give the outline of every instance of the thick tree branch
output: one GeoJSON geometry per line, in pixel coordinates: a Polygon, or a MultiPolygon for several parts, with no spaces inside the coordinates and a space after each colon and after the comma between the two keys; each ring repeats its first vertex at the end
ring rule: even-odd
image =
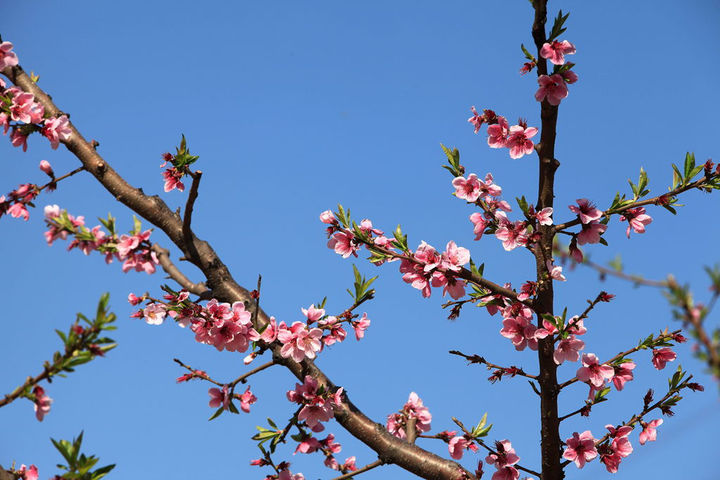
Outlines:
{"type": "Polygon", "coordinates": [[[156,243],[150,248],[156,253],[159,262],[161,266],[171,279],[178,283],[183,288],[189,292],[204,298],[209,292],[204,282],[194,283],[187,278],[169,258],[169,251],[156,243]]]}
{"type": "MultiPolygon", "coordinates": [[[[175,213],[157,196],[147,196],[143,191],[128,184],[95,150],[71,122],[71,134],[64,144],[81,162],[86,169],[119,201],[164,232],[203,273],[214,298],[227,302],[243,301],[249,305],[254,303],[249,291],[235,282],[228,269],[208,243],[190,234],[190,245],[186,245],[182,219],[175,213]],[[193,255],[192,248],[198,255],[193,255]]],[[[381,425],[374,422],[364,414],[347,398],[335,412],[335,418],[348,432],[373,449],[384,462],[395,464],[423,478],[456,480],[463,471],[470,479],[475,477],[457,463],[443,458],[393,436],[381,425]]],[[[34,95],[37,102],[42,104],[49,115],[57,115],[61,112],[48,95],[34,83],[21,67],[5,67],[2,73],[21,89],[34,95]]],[[[313,362],[306,359],[300,363],[281,357],[278,346],[272,346],[273,355],[277,363],[283,364],[301,381],[307,374],[317,379],[319,383],[334,391],[338,388],[313,362]]],[[[264,326],[269,320],[269,316],[260,309],[257,322],[264,326]]]]}

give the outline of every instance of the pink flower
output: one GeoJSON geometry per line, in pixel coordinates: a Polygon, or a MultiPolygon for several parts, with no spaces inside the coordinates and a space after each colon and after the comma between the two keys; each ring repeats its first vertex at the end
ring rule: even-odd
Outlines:
{"type": "Polygon", "coordinates": [[[446,246],[446,251],[442,253],[441,260],[441,267],[456,272],[460,271],[462,266],[466,264],[470,261],[470,253],[466,248],[457,246],[454,241],[449,241],[446,246]]]}
{"type": "Polygon", "coordinates": [[[250,406],[257,401],[256,397],[251,391],[249,385],[246,390],[240,397],[240,406],[242,411],[249,413],[250,411],[250,406]]]}
{"type": "Polygon", "coordinates": [[[219,408],[221,405],[224,410],[228,410],[231,398],[228,391],[228,387],[226,384],[221,390],[217,388],[210,388],[208,392],[211,398],[209,402],[209,406],[213,408],[219,408]]]}
{"type": "Polygon", "coordinates": [[[472,440],[467,438],[464,436],[456,436],[450,440],[448,446],[450,455],[453,459],[460,460],[462,457],[466,449],[469,449],[473,451],[477,451],[478,447],[472,440]]]}
{"type": "Polygon", "coordinates": [[[307,317],[310,322],[313,322],[318,320],[325,315],[325,310],[321,309],[315,308],[314,304],[310,304],[312,305],[307,309],[301,308],[302,313],[307,317]]]}
{"type": "Polygon", "coordinates": [[[584,199],[576,199],[578,206],[573,205],[567,206],[572,212],[577,214],[580,219],[582,224],[588,224],[594,221],[598,220],[602,217],[603,213],[598,209],[587,199],[583,198],[584,199]]]}
{"type": "Polygon", "coordinates": [[[294,453],[295,454],[299,452],[301,453],[308,454],[313,453],[319,449],[322,445],[318,439],[312,436],[308,436],[303,439],[298,445],[294,453]]]}
{"type": "Polygon", "coordinates": [[[658,419],[652,421],[648,423],[642,423],[643,427],[644,427],[639,436],[639,441],[642,446],[648,441],[656,441],[657,433],[656,428],[663,423],[663,419],[658,419]]]}
{"type": "Polygon", "coordinates": [[[545,42],[540,51],[540,55],[548,60],[555,65],[563,65],[565,61],[564,55],[575,54],[576,50],[573,44],[566,40],[560,41],[545,42]]]}
{"type": "Polygon", "coordinates": [[[357,252],[359,248],[355,240],[354,239],[355,237],[351,230],[346,229],[343,231],[335,233],[331,239],[328,242],[327,246],[333,249],[337,254],[342,255],[343,258],[347,258],[351,255],[357,256],[357,252]]]}
{"type": "Polygon", "coordinates": [[[367,314],[363,313],[362,317],[357,321],[353,321],[352,324],[355,334],[356,338],[358,341],[363,338],[366,330],[370,326],[371,320],[367,318],[367,314]]]}
{"type": "Polygon", "coordinates": [[[261,340],[267,343],[271,343],[277,339],[278,331],[278,326],[276,321],[274,317],[270,317],[270,321],[266,327],[260,335],[261,340]]]}
{"type": "Polygon", "coordinates": [[[48,176],[53,177],[54,177],[54,172],[50,163],[46,160],[41,160],[40,164],[39,165],[40,170],[47,174],[48,176]]]}
{"type": "Polygon", "coordinates": [[[461,176],[455,178],[452,182],[453,187],[456,189],[455,194],[457,198],[464,199],[468,202],[474,203],[479,198],[481,193],[480,186],[480,181],[475,173],[469,175],[467,180],[461,176]]]}
{"type": "Polygon", "coordinates": [[[175,189],[180,190],[178,191],[183,192],[185,187],[181,180],[185,173],[173,167],[164,171],[162,175],[165,180],[164,187],[164,192],[169,192],[175,189]]]}
{"type": "Polygon", "coordinates": [[[468,123],[469,122],[474,125],[474,133],[477,134],[485,120],[484,117],[479,115],[475,107],[476,106],[471,106],[471,110],[473,114],[473,116],[468,119],[468,123]]]}
{"type": "Polygon", "coordinates": [[[20,469],[16,472],[21,475],[20,479],[27,480],[38,480],[39,475],[37,467],[34,464],[27,468],[23,463],[20,469]]]}
{"type": "Polygon", "coordinates": [[[473,223],[474,227],[473,231],[475,235],[475,240],[480,240],[488,223],[484,218],[482,213],[476,212],[469,217],[471,222],[473,223]]]}
{"type": "Polygon", "coordinates": [[[52,399],[46,395],[44,389],[41,387],[36,385],[33,390],[33,394],[35,395],[34,406],[36,417],[38,421],[43,421],[44,416],[48,414],[51,408],[52,399]]]}
{"type": "Polygon", "coordinates": [[[407,401],[399,413],[389,415],[386,424],[386,429],[393,435],[402,439],[406,439],[406,433],[405,429],[408,418],[417,418],[415,427],[418,434],[429,431],[431,427],[432,416],[427,407],[424,406],[422,401],[415,392],[411,392],[407,401]]]}
{"type": "Polygon", "coordinates": [[[167,311],[164,305],[156,303],[152,303],[146,307],[143,311],[143,316],[146,322],[151,325],[160,325],[162,324],[167,313],[167,311]]]}
{"type": "Polygon", "coordinates": [[[623,213],[620,217],[620,221],[628,221],[628,227],[626,231],[627,238],[629,238],[631,229],[636,233],[641,234],[645,232],[645,226],[652,223],[652,219],[649,215],[645,214],[645,207],[636,207],[638,208],[629,209],[623,212],[623,213]]]}
{"type": "Polygon", "coordinates": [[[530,139],[536,135],[539,129],[532,127],[526,128],[521,125],[515,125],[509,128],[509,134],[504,145],[510,149],[510,158],[517,159],[527,154],[531,154],[533,152],[534,144],[530,139]]]}
{"type": "Polygon", "coordinates": [[[128,302],[132,305],[134,306],[139,304],[142,300],[142,298],[137,297],[134,293],[130,293],[128,296],[128,302]]]}
{"type": "Polygon", "coordinates": [[[508,220],[507,219],[504,214],[498,214],[500,226],[495,233],[496,238],[503,242],[503,247],[506,251],[510,251],[519,246],[525,246],[528,241],[528,237],[526,229],[527,225],[524,221],[517,221],[513,223],[508,220]]]}
{"type": "Polygon", "coordinates": [[[431,285],[434,287],[443,287],[443,296],[449,293],[452,298],[457,300],[465,295],[466,281],[455,277],[451,275],[444,274],[440,272],[433,272],[432,276],[431,285]]]}
{"type": "Polygon", "coordinates": [[[519,472],[513,467],[520,459],[516,454],[511,444],[512,443],[507,440],[496,442],[495,446],[497,453],[492,453],[487,456],[485,460],[487,463],[495,466],[497,471],[492,478],[494,480],[517,480],[519,477],[519,472]]]}
{"type": "Polygon", "coordinates": [[[540,225],[547,225],[545,226],[553,225],[553,221],[551,217],[553,213],[553,207],[546,207],[540,211],[535,214],[535,217],[540,225]]]}
{"type": "Polygon", "coordinates": [[[620,392],[624,387],[625,383],[633,380],[633,374],[632,370],[636,367],[635,363],[631,360],[628,360],[619,365],[613,367],[614,369],[614,375],[612,380],[615,387],[620,392]]]}
{"type": "Polygon", "coordinates": [[[326,224],[333,225],[337,223],[337,219],[335,218],[334,213],[330,210],[326,210],[320,214],[320,218],[321,222],[326,224]]]}
{"type": "Polygon", "coordinates": [[[319,423],[329,421],[334,415],[333,405],[339,405],[342,388],[338,390],[335,394],[331,395],[326,391],[323,395],[318,395],[318,381],[308,375],[304,379],[303,385],[296,383],[296,389],[287,392],[287,400],[304,405],[298,415],[298,420],[303,421],[314,431],[321,431],[324,427],[319,423]]]}
{"type": "Polygon", "coordinates": [[[538,78],[538,83],[540,86],[535,95],[536,100],[541,102],[545,99],[551,105],[555,106],[559,105],[562,100],[568,96],[569,92],[563,77],[559,74],[554,74],[550,76],[546,75],[540,75],[538,78]]]}
{"type": "Polygon", "coordinates": [[[577,361],[579,358],[579,351],[585,348],[584,341],[576,339],[575,335],[569,335],[567,338],[560,340],[553,355],[554,360],[556,364],[560,365],[566,360],[573,362],[577,361]]]}
{"type": "Polygon", "coordinates": [[[665,347],[660,349],[653,349],[652,354],[652,362],[655,368],[659,370],[665,368],[667,362],[674,361],[677,357],[676,353],[669,348],[665,347]]]}
{"type": "Polygon", "coordinates": [[[586,462],[590,461],[597,457],[598,453],[595,444],[595,440],[589,430],[578,435],[578,433],[574,432],[572,437],[566,440],[566,444],[567,446],[563,454],[563,458],[574,462],[578,468],[583,468],[586,462]]]}
{"type": "Polygon", "coordinates": [[[520,351],[528,347],[532,350],[537,350],[538,346],[538,340],[546,337],[549,333],[545,328],[537,328],[532,322],[532,317],[529,318],[523,315],[515,317],[509,316],[503,320],[503,327],[500,331],[501,335],[511,340],[516,349],[520,351]]]}
{"type": "Polygon", "coordinates": [[[9,117],[6,113],[2,112],[0,112],[0,124],[3,128],[3,135],[7,134],[10,125],[9,122],[9,117]]]}
{"type": "Polygon", "coordinates": [[[567,84],[572,84],[578,81],[578,76],[574,71],[570,70],[565,70],[560,74],[563,78],[567,84]]]}
{"type": "Polygon", "coordinates": [[[605,364],[600,365],[597,357],[593,354],[583,354],[582,359],[583,367],[579,368],[576,375],[580,381],[589,383],[594,387],[598,388],[602,387],[606,380],[610,380],[614,375],[614,371],[613,367],[605,364]]]}
{"type": "Polygon", "coordinates": [[[509,125],[506,119],[501,116],[497,116],[498,123],[488,126],[487,132],[488,134],[488,145],[492,148],[502,148],[506,146],[506,140],[508,135],[509,125]]]}
{"type": "Polygon", "coordinates": [[[2,70],[9,66],[16,66],[18,63],[18,59],[16,54],[10,50],[14,49],[13,48],[13,44],[7,41],[0,43],[0,70],[2,70]]]}
{"type": "Polygon", "coordinates": [[[550,258],[546,263],[547,270],[550,276],[553,280],[562,281],[566,281],[566,279],[562,273],[562,266],[554,266],[550,258]]]}
{"type": "Polygon", "coordinates": [[[344,463],[340,468],[343,471],[348,471],[346,472],[354,471],[358,470],[358,469],[356,465],[356,458],[355,456],[351,456],[346,459],[344,463]]]}
{"type": "Polygon", "coordinates": [[[29,218],[29,213],[24,203],[18,202],[12,205],[8,208],[7,212],[10,216],[14,218],[18,218],[22,217],[26,222],[29,218]]]}
{"type": "Polygon", "coordinates": [[[11,144],[16,147],[22,146],[23,152],[27,151],[27,135],[23,134],[20,129],[14,128],[13,129],[10,134],[11,144]]]}
{"type": "Polygon", "coordinates": [[[59,117],[51,117],[45,120],[45,122],[41,132],[50,142],[52,149],[56,149],[59,145],[60,141],[67,141],[71,135],[71,131],[68,119],[66,115],[63,115],[59,117]]]}
{"type": "Polygon", "coordinates": [[[285,358],[292,358],[295,362],[300,362],[305,358],[313,359],[322,348],[322,344],[320,340],[322,336],[322,331],[318,328],[308,329],[307,325],[301,322],[294,322],[290,329],[284,328],[279,328],[278,333],[278,340],[284,345],[281,349],[281,355],[285,358]]]}
{"type": "Polygon", "coordinates": [[[597,221],[593,221],[587,224],[583,224],[581,232],[577,236],[577,242],[579,245],[600,243],[601,236],[607,229],[607,225],[600,223],[597,221]]]}

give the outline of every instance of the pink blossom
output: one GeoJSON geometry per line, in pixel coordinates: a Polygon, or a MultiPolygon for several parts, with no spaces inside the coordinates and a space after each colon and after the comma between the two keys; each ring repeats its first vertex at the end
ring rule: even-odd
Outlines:
{"type": "Polygon", "coordinates": [[[67,115],[63,115],[59,117],[51,117],[46,119],[41,132],[50,142],[52,149],[57,149],[59,145],[60,141],[67,141],[71,135],[71,129],[69,125],[69,121],[67,115]]]}
{"type": "Polygon", "coordinates": [[[157,303],[152,303],[146,307],[143,311],[143,316],[146,322],[151,325],[160,325],[163,323],[164,319],[167,314],[167,311],[164,305],[157,303]]]}
{"type": "Polygon", "coordinates": [[[633,380],[633,374],[632,370],[636,367],[635,363],[631,360],[627,360],[619,365],[614,366],[614,375],[612,380],[615,387],[620,392],[624,387],[625,383],[633,380]]]}
{"type": "Polygon", "coordinates": [[[358,341],[363,338],[366,330],[370,326],[371,320],[367,318],[367,314],[363,313],[362,317],[357,321],[353,321],[352,324],[355,334],[356,338],[358,341]]]}
{"type": "Polygon", "coordinates": [[[519,246],[525,246],[528,241],[528,237],[526,229],[527,225],[524,221],[517,221],[513,223],[508,220],[504,214],[498,213],[497,217],[501,226],[495,231],[495,237],[503,242],[503,247],[506,251],[510,251],[519,246]]]}
{"type": "Polygon", "coordinates": [[[224,350],[236,352],[245,352],[248,348],[251,341],[256,341],[260,339],[259,335],[254,329],[251,322],[251,313],[245,310],[244,302],[234,302],[231,307],[226,303],[214,303],[208,310],[213,317],[213,324],[207,333],[208,336],[205,343],[210,343],[220,351],[224,350]]]}
{"type": "Polygon", "coordinates": [[[441,254],[441,265],[444,269],[456,272],[460,271],[463,265],[467,264],[470,260],[470,255],[469,250],[463,247],[458,247],[454,241],[449,241],[446,246],[446,250],[441,254]]]}
{"type": "Polygon", "coordinates": [[[578,468],[583,468],[586,462],[590,461],[597,457],[598,453],[595,444],[595,440],[589,430],[579,434],[575,431],[572,437],[566,440],[566,444],[567,446],[563,454],[563,458],[574,462],[578,468]]]}
{"type": "Polygon", "coordinates": [[[308,329],[307,325],[301,322],[294,322],[290,329],[284,328],[278,328],[278,340],[284,345],[281,349],[281,355],[285,358],[292,358],[295,362],[300,362],[305,358],[313,359],[322,348],[322,344],[320,340],[322,336],[322,331],[318,328],[308,329]]]}
{"type": "Polygon", "coordinates": [[[572,84],[578,81],[578,75],[572,70],[566,70],[559,74],[563,77],[563,78],[567,84],[572,84]]]}
{"type": "Polygon", "coordinates": [[[332,453],[338,453],[343,449],[340,443],[335,441],[335,436],[331,432],[327,437],[320,442],[325,449],[332,453]]]}
{"type": "Polygon", "coordinates": [[[469,217],[474,226],[473,233],[474,231],[475,236],[474,240],[480,240],[488,223],[484,218],[482,213],[476,212],[469,217]]]}
{"type": "Polygon", "coordinates": [[[3,128],[3,135],[7,134],[10,125],[9,122],[9,117],[6,113],[2,112],[0,112],[0,124],[3,128]]]}
{"type": "Polygon", "coordinates": [[[329,332],[322,338],[322,342],[326,345],[331,345],[337,342],[342,342],[346,338],[347,334],[336,316],[328,316],[327,318],[318,322],[318,326],[329,332]]]}
{"type": "Polygon", "coordinates": [[[278,331],[278,326],[275,318],[270,316],[270,321],[266,327],[260,335],[261,340],[267,343],[271,343],[277,339],[278,331]]]}
{"type": "Polygon", "coordinates": [[[22,146],[23,152],[27,151],[27,135],[23,134],[20,129],[14,128],[13,129],[10,134],[11,144],[16,147],[22,146]]]}
{"type": "Polygon", "coordinates": [[[246,390],[240,397],[240,406],[242,411],[249,413],[250,411],[250,406],[257,401],[257,397],[252,393],[249,386],[248,386],[246,390]]]}
{"type": "Polygon", "coordinates": [[[488,145],[492,148],[501,148],[505,147],[509,129],[509,125],[506,119],[501,116],[497,116],[498,123],[488,126],[487,132],[488,134],[488,145]]]}
{"type": "Polygon", "coordinates": [[[660,349],[653,349],[652,354],[652,362],[655,368],[659,370],[664,369],[667,362],[674,361],[677,357],[676,353],[669,348],[665,347],[660,349]]]}
{"type": "Polygon", "coordinates": [[[24,203],[18,202],[12,205],[8,208],[7,212],[11,217],[16,218],[23,218],[26,222],[29,218],[29,213],[24,203]]]}
{"type": "Polygon", "coordinates": [[[16,473],[21,475],[20,479],[27,480],[38,480],[39,474],[37,467],[34,464],[27,468],[23,463],[20,469],[16,473]]]}
{"type": "Polygon", "coordinates": [[[456,189],[455,194],[457,198],[464,199],[469,202],[473,203],[479,198],[481,193],[480,186],[480,182],[476,174],[473,173],[469,175],[467,179],[461,176],[456,177],[452,182],[453,187],[456,189]]]}
{"type": "Polygon", "coordinates": [[[352,231],[346,229],[342,231],[335,233],[331,239],[328,242],[327,246],[335,251],[337,254],[342,255],[343,258],[347,258],[351,255],[357,256],[357,252],[359,248],[355,240],[355,237],[352,231]]]}
{"type": "Polygon", "coordinates": [[[548,226],[553,225],[553,221],[551,217],[553,213],[553,207],[546,207],[540,211],[535,214],[535,217],[540,225],[544,225],[548,226]]]}
{"type": "Polygon", "coordinates": [[[591,354],[583,354],[582,359],[583,367],[579,368],[576,375],[580,381],[589,383],[594,387],[598,388],[602,387],[606,380],[610,380],[614,375],[614,371],[613,367],[605,364],[600,365],[596,355],[589,353],[591,354]]]}
{"type": "Polygon", "coordinates": [[[540,51],[540,55],[548,60],[555,65],[563,65],[565,61],[564,55],[575,54],[576,50],[573,44],[566,40],[561,41],[545,42],[540,51]]]}
{"type": "Polygon", "coordinates": [[[573,362],[578,361],[579,357],[579,351],[585,348],[584,341],[576,339],[575,335],[571,335],[566,338],[561,340],[558,344],[553,355],[555,363],[559,365],[563,363],[565,360],[573,362]]]}
{"type": "Polygon", "coordinates": [[[162,175],[165,180],[164,187],[164,192],[169,192],[175,189],[183,193],[185,186],[181,180],[185,173],[173,167],[164,171],[162,175]]]}
{"type": "Polygon", "coordinates": [[[546,337],[549,333],[545,328],[537,328],[532,322],[532,317],[518,316],[516,317],[506,317],[503,321],[503,327],[500,331],[501,335],[511,340],[516,349],[520,351],[528,347],[532,350],[537,350],[538,346],[538,340],[546,337]]]}
{"type": "Polygon", "coordinates": [[[566,279],[562,273],[562,266],[554,266],[550,258],[546,263],[547,270],[550,276],[553,280],[562,281],[566,281],[566,279]]]}
{"type": "Polygon", "coordinates": [[[347,471],[347,472],[359,470],[358,469],[356,465],[356,458],[355,456],[351,456],[346,459],[344,463],[341,467],[340,469],[343,471],[347,471]]]}
{"type": "Polygon", "coordinates": [[[312,305],[307,309],[301,308],[302,313],[307,317],[310,322],[313,322],[318,320],[325,315],[325,310],[321,309],[315,308],[314,304],[310,304],[312,305]]]}
{"type": "Polygon", "coordinates": [[[642,446],[648,441],[656,441],[657,433],[656,428],[663,423],[663,419],[658,419],[652,421],[648,423],[643,423],[643,427],[644,427],[639,436],[639,442],[642,446]]]}
{"type": "Polygon", "coordinates": [[[305,422],[314,431],[321,431],[324,427],[319,423],[330,420],[334,415],[333,404],[339,405],[342,388],[332,395],[326,393],[322,396],[318,395],[318,381],[308,375],[304,379],[303,385],[296,383],[296,389],[287,392],[287,397],[290,401],[304,405],[298,415],[298,419],[305,422]]]}
{"type": "Polygon", "coordinates": [[[359,227],[361,231],[362,231],[372,236],[372,234],[378,235],[382,235],[384,232],[381,230],[374,228],[373,227],[371,220],[367,219],[363,219],[360,223],[359,227]]]}
{"type": "Polygon", "coordinates": [[[431,285],[434,287],[443,287],[443,296],[449,293],[452,298],[457,300],[465,295],[465,288],[467,283],[466,281],[455,277],[451,275],[444,274],[440,272],[434,272],[432,275],[431,285]]]}
{"type": "Polygon", "coordinates": [[[534,144],[530,139],[536,135],[538,131],[538,129],[534,127],[527,128],[521,125],[515,125],[509,128],[509,134],[504,145],[510,149],[510,158],[517,159],[527,154],[531,154],[534,148],[534,144]]]}
{"type": "Polygon", "coordinates": [[[628,227],[626,231],[626,234],[629,239],[631,229],[636,233],[641,234],[645,232],[645,226],[652,223],[652,217],[646,214],[644,206],[631,209],[625,210],[620,217],[620,221],[628,221],[628,227]]]}
{"type": "Polygon", "coordinates": [[[431,427],[432,416],[427,407],[424,406],[422,401],[415,392],[411,392],[407,401],[403,407],[400,413],[392,414],[387,417],[386,429],[393,435],[402,439],[406,439],[406,433],[405,429],[406,423],[409,418],[417,418],[415,427],[418,434],[429,431],[431,427]]]}
{"type": "Polygon", "coordinates": [[[35,103],[33,94],[25,92],[21,92],[14,95],[12,99],[12,103],[9,107],[10,111],[10,117],[12,120],[29,124],[41,121],[44,109],[41,105],[35,103]]]}
{"type": "Polygon", "coordinates": [[[496,442],[496,449],[497,453],[490,453],[485,460],[488,464],[494,465],[498,471],[492,476],[493,480],[504,479],[502,480],[509,479],[517,480],[519,474],[513,466],[521,459],[516,454],[511,444],[507,439],[502,441],[496,442]]]}
{"type": "Polygon", "coordinates": [[[226,384],[221,390],[217,388],[211,388],[207,391],[210,396],[209,406],[213,408],[219,408],[221,405],[224,410],[228,410],[231,398],[229,394],[228,387],[226,384]]]}
{"type": "Polygon", "coordinates": [[[478,450],[478,446],[470,439],[464,436],[456,436],[450,440],[448,446],[450,455],[453,459],[460,460],[462,457],[466,449],[469,449],[475,452],[478,450]]]}
{"type": "Polygon", "coordinates": [[[314,453],[316,451],[322,446],[319,440],[312,436],[308,436],[303,438],[296,448],[294,454],[298,453],[298,452],[306,454],[314,453]]]}
{"type": "Polygon", "coordinates": [[[130,293],[128,296],[128,302],[132,305],[134,306],[139,304],[142,300],[142,298],[137,297],[134,293],[130,293]]]}
{"type": "Polygon", "coordinates": [[[576,199],[578,206],[572,205],[567,206],[572,212],[577,214],[580,219],[582,224],[588,224],[594,221],[598,220],[602,217],[603,213],[598,209],[587,199],[583,198],[584,199],[576,199]]]}
{"type": "Polygon", "coordinates": [[[14,49],[13,48],[13,44],[10,42],[5,41],[5,42],[0,43],[0,70],[2,70],[9,66],[16,66],[18,63],[18,59],[16,54],[10,50],[14,49]]]}
{"type": "Polygon", "coordinates": [[[471,106],[471,110],[473,114],[473,116],[468,119],[468,123],[469,121],[474,127],[474,133],[477,134],[485,120],[484,121],[484,117],[479,115],[475,107],[476,106],[471,106]]]}
{"type": "Polygon", "coordinates": [[[46,160],[41,160],[40,164],[39,165],[40,170],[47,174],[48,176],[53,177],[54,177],[54,172],[50,163],[46,160]]]}
{"type": "Polygon", "coordinates": [[[127,235],[122,235],[117,244],[117,251],[121,259],[125,259],[144,242],[148,241],[151,234],[151,230],[147,230],[141,234],[127,235]]]}
{"type": "Polygon", "coordinates": [[[551,105],[556,106],[560,104],[563,99],[567,97],[569,92],[563,77],[559,74],[554,74],[550,76],[546,75],[540,75],[538,78],[538,83],[540,86],[535,95],[536,100],[541,102],[545,99],[551,105]]]}
{"type": "Polygon", "coordinates": [[[589,223],[582,225],[582,230],[578,233],[577,238],[577,242],[579,245],[590,244],[595,244],[600,242],[601,236],[607,229],[607,225],[601,223],[597,221],[592,221],[589,223]]]}
{"type": "Polygon", "coordinates": [[[332,225],[337,224],[337,220],[335,217],[334,213],[330,210],[326,210],[320,214],[320,218],[321,222],[327,224],[332,225]]]}
{"type": "Polygon", "coordinates": [[[38,421],[43,421],[44,416],[48,414],[51,408],[52,399],[46,395],[44,390],[41,386],[36,385],[33,390],[33,394],[35,395],[34,406],[36,417],[38,421]]]}

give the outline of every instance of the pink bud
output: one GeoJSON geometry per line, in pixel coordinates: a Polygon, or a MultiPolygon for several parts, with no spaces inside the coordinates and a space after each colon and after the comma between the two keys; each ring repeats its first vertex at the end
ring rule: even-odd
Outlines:
{"type": "Polygon", "coordinates": [[[50,163],[46,160],[41,160],[40,164],[39,165],[40,170],[47,174],[49,176],[53,178],[54,178],[54,172],[52,168],[50,163]]]}

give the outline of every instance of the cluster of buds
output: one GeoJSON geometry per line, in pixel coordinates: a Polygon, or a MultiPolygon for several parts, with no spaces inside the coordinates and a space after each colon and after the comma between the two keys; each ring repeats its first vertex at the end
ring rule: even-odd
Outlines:
{"type": "Polygon", "coordinates": [[[181,180],[186,175],[191,174],[189,166],[193,163],[198,160],[199,156],[194,156],[190,154],[184,134],[181,140],[180,146],[176,148],[176,154],[173,155],[168,152],[162,154],[163,162],[159,167],[164,169],[169,162],[172,166],[163,171],[163,177],[165,181],[164,187],[164,191],[167,192],[177,188],[181,193],[185,187],[181,180]]]}

